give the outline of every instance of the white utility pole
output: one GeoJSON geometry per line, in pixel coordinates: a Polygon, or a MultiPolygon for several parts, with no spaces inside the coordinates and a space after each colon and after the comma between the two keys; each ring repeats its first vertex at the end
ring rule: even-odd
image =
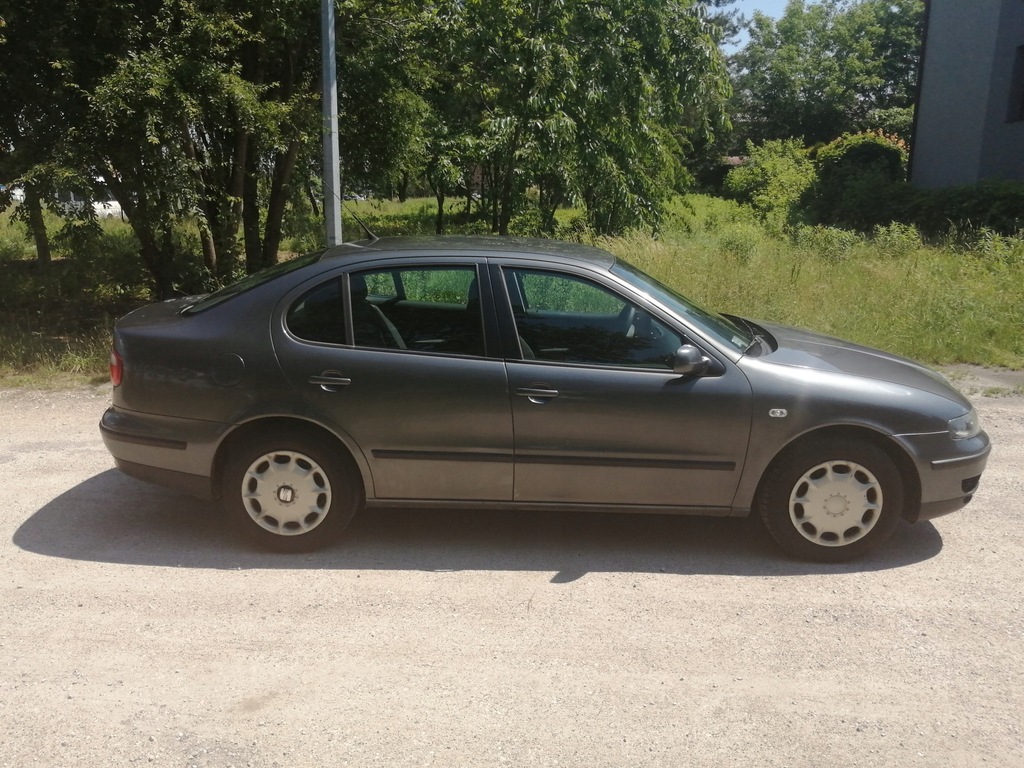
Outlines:
{"type": "Polygon", "coordinates": [[[338,105],[336,59],[334,0],[321,0],[322,10],[322,66],[323,136],[323,192],[326,227],[326,246],[332,247],[342,242],[340,160],[338,130],[338,105]]]}

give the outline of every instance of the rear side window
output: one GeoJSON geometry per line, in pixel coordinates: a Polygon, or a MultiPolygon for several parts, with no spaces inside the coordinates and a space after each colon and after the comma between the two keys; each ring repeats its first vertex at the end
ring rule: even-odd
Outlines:
{"type": "Polygon", "coordinates": [[[357,347],[479,356],[484,355],[484,339],[477,272],[474,266],[444,266],[428,267],[418,266],[407,268],[392,268],[352,273],[350,283],[354,342],[357,347]]]}
{"type": "Polygon", "coordinates": [[[308,292],[292,305],[287,315],[286,322],[289,330],[297,337],[309,341],[334,344],[346,344],[344,301],[344,294],[340,277],[322,284],[308,292]]]}

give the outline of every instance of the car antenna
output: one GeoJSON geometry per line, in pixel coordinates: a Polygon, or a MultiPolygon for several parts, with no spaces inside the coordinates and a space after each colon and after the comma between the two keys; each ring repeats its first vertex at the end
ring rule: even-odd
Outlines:
{"type": "Polygon", "coordinates": [[[379,240],[378,236],[370,230],[368,226],[351,210],[351,207],[346,205],[346,209],[348,209],[350,215],[359,225],[366,235],[371,244],[379,240]]]}

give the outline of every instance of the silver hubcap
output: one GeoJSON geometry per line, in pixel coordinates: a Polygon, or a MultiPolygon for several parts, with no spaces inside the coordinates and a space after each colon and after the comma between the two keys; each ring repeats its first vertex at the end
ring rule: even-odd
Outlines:
{"type": "Polygon", "coordinates": [[[289,451],[279,451],[266,454],[253,462],[245,473],[241,488],[242,501],[251,519],[266,530],[276,534],[288,536],[306,533],[321,524],[329,511],[332,497],[330,484],[324,471],[310,458],[300,453],[289,451]]]}
{"type": "Polygon", "coordinates": [[[871,472],[856,463],[845,461],[830,461],[818,465],[807,471],[795,485],[790,497],[789,510],[792,523],[804,538],[820,546],[839,547],[852,543],[866,536],[877,523],[882,510],[883,498],[881,485],[871,472]]]}

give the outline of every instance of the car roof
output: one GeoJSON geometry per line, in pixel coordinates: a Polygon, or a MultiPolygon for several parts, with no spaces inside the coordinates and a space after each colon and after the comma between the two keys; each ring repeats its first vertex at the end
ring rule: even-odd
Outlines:
{"type": "Polygon", "coordinates": [[[616,260],[612,254],[601,249],[576,243],[537,238],[470,236],[406,236],[347,242],[326,250],[321,261],[373,254],[379,254],[383,257],[408,256],[472,254],[477,255],[514,256],[520,255],[548,257],[559,260],[585,263],[592,267],[610,268],[616,260]]]}

